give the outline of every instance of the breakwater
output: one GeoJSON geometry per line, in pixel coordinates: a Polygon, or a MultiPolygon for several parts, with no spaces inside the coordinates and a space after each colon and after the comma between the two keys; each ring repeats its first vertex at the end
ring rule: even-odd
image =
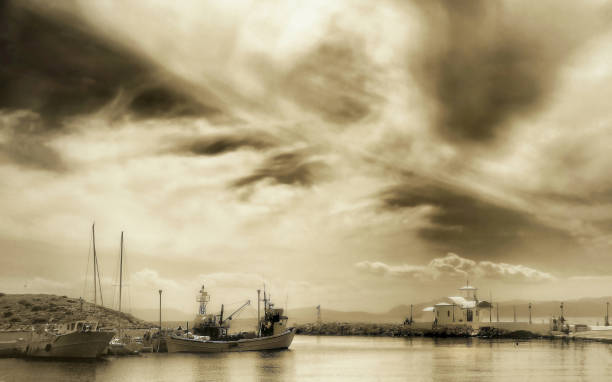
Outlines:
{"type": "Polygon", "coordinates": [[[328,322],[324,323],[309,323],[296,326],[297,334],[310,335],[353,336],[407,337],[421,336],[424,337],[468,337],[477,336],[485,338],[538,338],[547,337],[539,328],[532,330],[528,330],[521,328],[511,328],[507,329],[498,327],[484,326],[476,328],[466,325],[438,326],[434,326],[430,323],[419,323],[411,325],[398,324],[394,323],[351,323],[328,322]]]}

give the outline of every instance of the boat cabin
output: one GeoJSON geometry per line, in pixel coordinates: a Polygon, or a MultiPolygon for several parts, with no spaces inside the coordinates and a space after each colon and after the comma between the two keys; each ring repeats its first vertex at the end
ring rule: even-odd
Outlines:
{"type": "Polygon", "coordinates": [[[268,336],[280,334],[287,330],[287,323],[288,317],[283,315],[284,311],[282,308],[273,308],[274,304],[270,303],[268,305],[268,309],[265,310],[265,314],[261,324],[261,336],[268,336]]]}

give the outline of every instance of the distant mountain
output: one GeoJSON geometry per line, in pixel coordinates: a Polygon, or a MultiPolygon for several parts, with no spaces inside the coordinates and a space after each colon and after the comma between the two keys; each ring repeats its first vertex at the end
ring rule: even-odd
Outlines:
{"type": "MultiPolygon", "coordinates": [[[[410,305],[403,304],[394,307],[388,311],[377,313],[358,311],[340,311],[322,308],[321,312],[322,320],[326,322],[374,322],[379,323],[400,322],[410,316],[410,305]]],[[[586,298],[564,301],[564,316],[569,317],[601,317],[602,321],[606,311],[606,302],[612,302],[612,297],[600,297],[598,298],[586,298]]],[[[493,308],[491,314],[493,321],[497,318],[497,310],[499,306],[499,318],[505,320],[513,319],[515,309],[518,319],[525,319],[529,313],[529,301],[524,300],[498,301],[493,301],[493,308]]],[[[560,301],[532,301],[532,317],[544,318],[560,314],[560,301]]],[[[289,317],[289,322],[299,324],[317,321],[316,307],[303,308],[291,309],[287,312],[289,317]]],[[[429,313],[423,312],[424,308],[446,300],[445,297],[427,302],[413,304],[413,319],[418,320],[427,320],[429,313]]],[[[482,320],[488,320],[488,309],[485,309],[482,320]]],[[[612,305],[609,312],[612,314],[612,305]]]]}
{"type": "MultiPolygon", "coordinates": [[[[321,309],[322,320],[328,322],[359,322],[384,323],[401,322],[410,316],[410,305],[404,304],[393,307],[386,312],[344,311],[325,308],[321,309]]],[[[612,297],[602,297],[598,298],[585,298],[574,300],[568,300],[564,302],[564,312],[567,317],[601,317],[605,315],[606,301],[612,302],[612,297]]],[[[513,319],[515,308],[518,318],[525,319],[528,315],[528,307],[529,301],[525,300],[493,301],[493,308],[491,313],[492,319],[496,319],[498,305],[500,319],[506,320],[513,319]]],[[[288,315],[290,324],[299,324],[317,322],[317,311],[315,306],[289,309],[286,313],[288,315]]],[[[559,315],[560,301],[532,301],[532,317],[544,318],[554,315],[559,315]]],[[[169,321],[184,322],[193,320],[196,315],[173,309],[162,309],[162,320],[169,321]]],[[[430,301],[413,304],[413,319],[418,320],[430,320],[429,313],[422,311],[425,308],[447,299],[442,297],[430,301]]],[[[135,316],[156,323],[159,318],[159,309],[134,309],[131,313],[135,316]]],[[[252,321],[257,315],[256,306],[251,306],[246,309],[236,318],[235,322],[252,321]]],[[[488,310],[485,309],[484,318],[488,320],[488,310]]]]}

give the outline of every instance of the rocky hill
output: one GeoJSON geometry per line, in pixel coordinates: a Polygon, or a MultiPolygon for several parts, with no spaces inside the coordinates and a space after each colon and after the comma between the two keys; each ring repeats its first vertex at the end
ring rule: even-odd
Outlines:
{"type": "Polygon", "coordinates": [[[119,312],[113,309],[97,306],[85,301],[81,302],[78,298],[70,298],[66,296],[61,296],[42,294],[8,294],[0,293],[0,329],[24,329],[36,325],[51,323],[62,323],[83,320],[96,321],[103,327],[115,328],[119,327],[126,328],[146,328],[154,326],[129,314],[119,312]]]}

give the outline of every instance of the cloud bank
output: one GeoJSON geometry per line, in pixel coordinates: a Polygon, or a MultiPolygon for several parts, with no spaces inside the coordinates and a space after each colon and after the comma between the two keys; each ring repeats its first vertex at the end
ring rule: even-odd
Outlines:
{"type": "Polygon", "coordinates": [[[556,280],[552,274],[518,264],[496,263],[489,261],[475,261],[449,252],[446,256],[433,259],[426,265],[391,265],[381,262],[364,261],[356,263],[355,267],[362,271],[374,274],[402,278],[412,278],[422,281],[430,281],[451,279],[460,280],[501,280],[509,282],[542,282],[556,280]]]}

